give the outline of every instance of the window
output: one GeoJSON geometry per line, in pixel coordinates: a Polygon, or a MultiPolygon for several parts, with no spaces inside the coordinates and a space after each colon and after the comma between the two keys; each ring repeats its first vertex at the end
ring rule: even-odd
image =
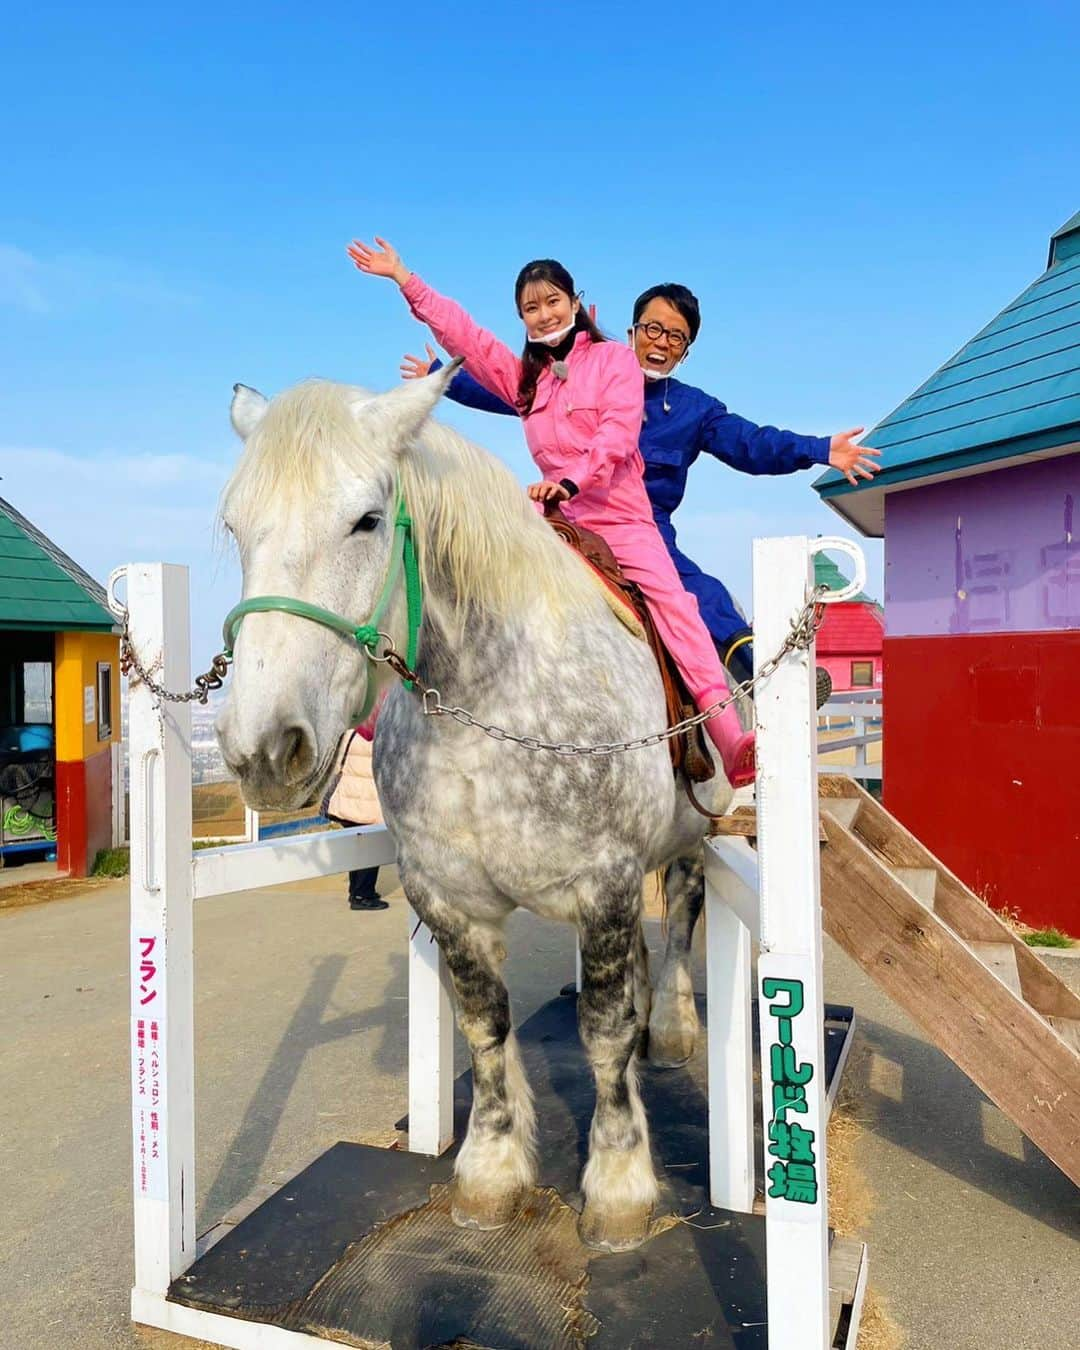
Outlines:
{"type": "Polygon", "coordinates": [[[106,662],[97,664],[97,703],[98,741],[111,740],[112,734],[111,718],[112,714],[112,664],[106,662]]]}
{"type": "Polygon", "coordinates": [[[21,671],[22,695],[21,715],[16,720],[25,723],[51,723],[53,719],[52,698],[52,662],[23,662],[21,671]]]}
{"type": "Polygon", "coordinates": [[[851,684],[853,688],[867,687],[873,687],[874,667],[873,661],[852,661],[851,666],[851,684]]]}

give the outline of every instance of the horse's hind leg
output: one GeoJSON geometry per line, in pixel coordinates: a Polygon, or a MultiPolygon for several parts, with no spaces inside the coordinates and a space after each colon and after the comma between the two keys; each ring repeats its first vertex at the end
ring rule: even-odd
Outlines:
{"type": "Polygon", "coordinates": [[[704,897],[703,861],[700,852],[696,857],[676,859],[668,868],[665,880],[668,899],[668,937],[665,955],[655,990],[649,1023],[648,1054],[650,1062],[658,1067],[675,1067],[686,1062],[693,1053],[699,1028],[699,1022],[694,999],[690,962],[693,931],[702,908],[704,897]]]}
{"type": "Polygon", "coordinates": [[[473,1100],[467,1133],[456,1159],[452,1218],[461,1227],[496,1229],[511,1221],[535,1179],[535,1119],[532,1098],[511,1024],[508,992],[498,970],[505,955],[498,928],[466,919],[443,899],[433,896],[429,887],[411,876],[403,882],[410,902],[435,936],[446,959],[455,990],[457,1021],[472,1053],[473,1100]]]}
{"type": "Polygon", "coordinates": [[[582,974],[582,987],[578,1003],[579,1030],[594,1074],[597,1099],[590,1132],[589,1155],[582,1179],[585,1204],[578,1228],[586,1245],[612,1252],[637,1247],[647,1237],[658,1190],[650,1152],[647,1121],[638,1090],[633,1054],[638,1035],[634,996],[636,950],[640,932],[641,872],[629,863],[612,867],[578,883],[582,974]]]}

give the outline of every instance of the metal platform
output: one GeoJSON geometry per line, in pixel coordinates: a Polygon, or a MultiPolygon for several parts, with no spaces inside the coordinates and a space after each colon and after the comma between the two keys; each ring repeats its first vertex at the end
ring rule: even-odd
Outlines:
{"type": "MultiPolygon", "coordinates": [[[[708,1150],[704,1044],[685,1069],[658,1071],[642,1065],[641,1078],[664,1195],[656,1234],[639,1250],[617,1256],[591,1254],[576,1239],[577,1181],[585,1158],[593,1096],[591,1078],[577,1035],[574,999],[552,999],[519,1029],[522,1052],[538,1106],[541,1187],[511,1226],[490,1234],[454,1228],[446,1204],[454,1153],[438,1158],[339,1142],[234,1225],[221,1224],[209,1236],[213,1244],[170,1289],[173,1330],[188,1330],[187,1312],[217,1315],[190,1334],[223,1336],[252,1322],[337,1344],[407,1350],[448,1345],[496,1347],[500,1350],[606,1350],[707,1345],[717,1350],[766,1350],[765,1219],[713,1209],[707,1203],[706,1159],[708,1150]]],[[[864,1267],[862,1243],[836,1241],[830,1255],[833,1346],[854,1346],[864,1267]]],[[[849,1046],[852,1009],[827,1006],[825,1039],[830,1101],[849,1046]]],[[[455,1084],[456,1135],[461,1139],[471,1099],[469,1074],[455,1084]]]]}

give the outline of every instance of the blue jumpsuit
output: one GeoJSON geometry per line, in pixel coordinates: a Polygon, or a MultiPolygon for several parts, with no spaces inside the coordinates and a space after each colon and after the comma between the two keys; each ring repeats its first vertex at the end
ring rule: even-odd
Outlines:
{"type": "MultiPolygon", "coordinates": [[[[711,454],[738,471],[755,475],[781,475],[828,463],[829,437],[806,436],[768,426],[761,426],[728,411],[723,403],[699,389],[670,377],[645,383],[645,416],[639,445],[645,464],[645,484],[656,524],[687,590],[697,598],[701,615],[723,659],[740,638],[749,638],[751,630],[726,587],[679,550],[671,517],[684,498],[689,468],[702,452],[711,454]]],[[[516,410],[487,390],[462,369],[451,383],[447,395],[461,405],[497,414],[517,416],[516,410]]],[[[750,646],[741,644],[735,673],[741,680],[752,670],[750,646]]]]}

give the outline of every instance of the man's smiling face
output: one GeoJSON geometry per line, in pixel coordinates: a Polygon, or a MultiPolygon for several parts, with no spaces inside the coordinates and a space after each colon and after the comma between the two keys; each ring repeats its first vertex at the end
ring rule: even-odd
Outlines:
{"type": "Polygon", "coordinates": [[[670,374],[685,354],[690,344],[690,333],[686,319],[674,305],[657,296],[648,303],[636,322],[632,331],[634,349],[641,367],[660,375],[670,374]],[[654,335],[650,337],[650,325],[654,335]]]}

